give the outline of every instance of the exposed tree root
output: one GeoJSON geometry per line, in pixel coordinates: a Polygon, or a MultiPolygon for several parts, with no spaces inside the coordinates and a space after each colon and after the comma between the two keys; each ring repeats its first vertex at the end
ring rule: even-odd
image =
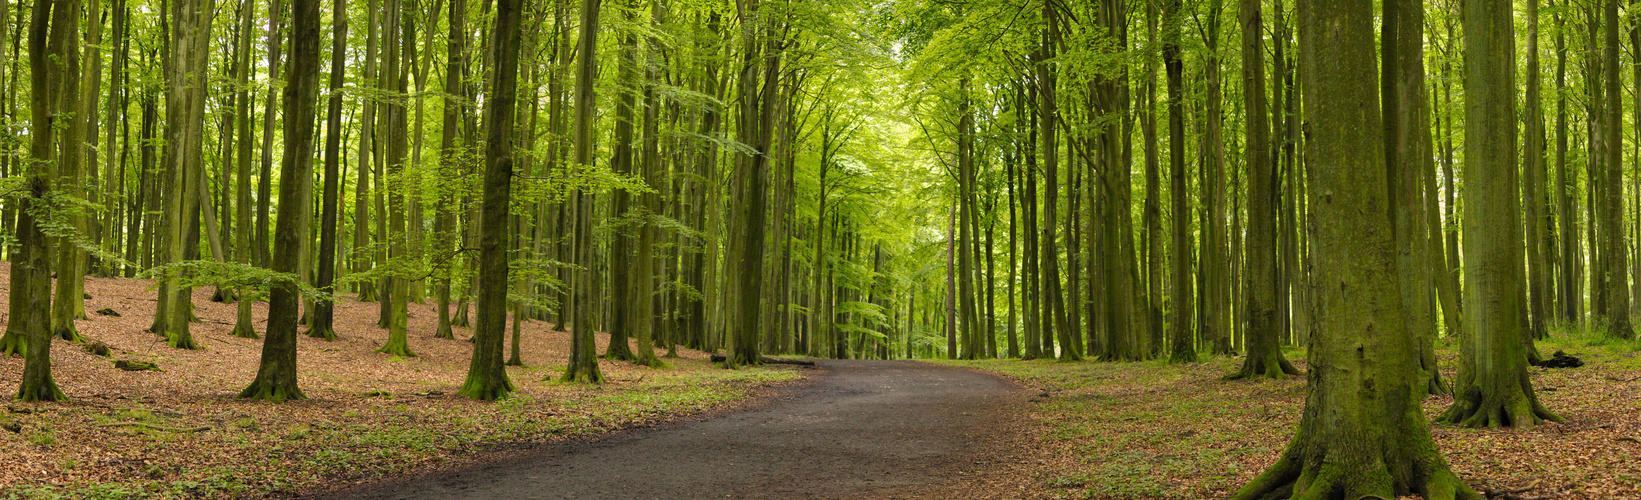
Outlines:
{"type": "Polygon", "coordinates": [[[234,337],[250,339],[259,339],[260,335],[256,331],[249,321],[237,321],[234,329],[232,333],[234,337]]]}
{"type": "Polygon", "coordinates": [[[1415,493],[1427,500],[1484,500],[1483,496],[1464,484],[1439,460],[1416,460],[1401,466],[1412,466],[1408,479],[1399,481],[1392,473],[1385,462],[1389,457],[1361,460],[1369,457],[1340,458],[1340,464],[1320,457],[1308,460],[1301,458],[1297,450],[1306,448],[1296,439],[1278,462],[1230,497],[1234,500],[1323,500],[1344,499],[1353,500],[1376,499],[1388,500],[1415,493]],[[1370,464],[1365,471],[1342,463],[1370,464]]]}
{"type": "Polygon", "coordinates": [[[577,370],[577,367],[572,366],[563,373],[559,378],[559,382],[574,383],[581,383],[600,384],[604,381],[600,371],[597,370],[596,364],[590,369],[583,367],[577,370]]]}
{"type": "Polygon", "coordinates": [[[401,356],[402,357],[417,357],[417,354],[410,350],[405,339],[391,339],[382,347],[372,352],[401,356]]]}
{"type": "MultiPolygon", "coordinates": [[[[1456,396],[1453,404],[1436,421],[1467,427],[1487,427],[1491,428],[1508,427],[1530,428],[1545,421],[1564,422],[1563,418],[1546,409],[1530,392],[1504,391],[1516,393],[1483,395],[1480,386],[1472,385],[1462,393],[1456,396]]],[[[1530,391],[1529,387],[1520,391],[1530,391]]]]}
{"type": "Polygon", "coordinates": [[[0,334],[0,355],[26,357],[27,349],[27,343],[23,335],[7,329],[4,334],[0,334]]]}
{"type": "Polygon", "coordinates": [[[174,348],[192,350],[197,350],[201,348],[188,332],[179,332],[175,333],[170,333],[166,335],[167,341],[169,346],[174,348]]]}
{"type": "Polygon", "coordinates": [[[240,398],[258,399],[273,402],[281,402],[289,400],[302,400],[307,398],[296,385],[294,380],[279,382],[271,380],[265,375],[259,375],[257,380],[239,394],[240,398]]]}
{"type": "Polygon", "coordinates": [[[48,376],[43,384],[33,385],[25,383],[19,390],[16,399],[25,402],[50,401],[67,401],[68,399],[51,378],[48,376]]]}
{"type": "Polygon", "coordinates": [[[334,329],[329,327],[310,327],[306,334],[308,337],[331,341],[337,340],[337,335],[334,329]]]}
{"type": "Polygon", "coordinates": [[[499,376],[499,380],[494,380],[498,377],[487,377],[471,372],[458,392],[462,396],[481,401],[492,401],[507,398],[516,388],[503,369],[499,376]]]}
{"type": "Polygon", "coordinates": [[[452,326],[447,322],[441,322],[437,327],[434,338],[447,339],[455,339],[452,326]]]}
{"type": "Polygon", "coordinates": [[[1293,375],[1300,375],[1299,371],[1278,351],[1262,356],[1248,356],[1240,369],[1236,372],[1224,376],[1223,380],[1235,380],[1259,378],[1272,379],[1278,379],[1293,375]]]}
{"type": "Polygon", "coordinates": [[[68,321],[66,325],[59,325],[53,329],[53,336],[77,344],[82,344],[86,342],[85,338],[77,330],[72,321],[68,321]]]}

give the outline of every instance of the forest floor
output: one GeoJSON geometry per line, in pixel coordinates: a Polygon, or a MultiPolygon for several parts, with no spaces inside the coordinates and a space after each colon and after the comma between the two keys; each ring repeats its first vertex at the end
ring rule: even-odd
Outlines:
{"type": "MultiPolygon", "coordinates": [[[[1212,357],[1205,362],[1179,365],[1156,361],[1128,363],[991,360],[950,363],[1000,372],[1033,389],[1033,417],[1047,430],[1037,440],[1049,452],[1035,468],[1034,482],[1048,497],[1113,499],[1224,498],[1275,462],[1291,439],[1305,402],[1305,379],[1299,376],[1277,381],[1221,381],[1239,366],[1243,358],[1212,357]]],[[[1531,380],[1542,403],[1568,421],[1542,425],[1529,430],[1468,429],[1435,423],[1430,431],[1452,469],[1471,486],[1496,498],[1594,499],[1641,498],[1641,351],[1641,341],[1612,340],[1580,331],[1558,330],[1537,346],[1546,357],[1560,349],[1586,362],[1580,368],[1531,368],[1531,380]]],[[[1433,419],[1453,402],[1449,396],[1432,396],[1425,400],[1426,414],[1433,419]]],[[[1455,346],[1439,348],[1444,375],[1452,381],[1455,346]]],[[[1286,352],[1302,371],[1305,367],[1303,350],[1286,352]]]]}
{"type": "MultiPolygon", "coordinates": [[[[64,403],[6,403],[0,422],[0,498],[169,498],[286,496],[330,486],[420,470],[445,468],[479,460],[480,452],[520,448],[733,409],[804,376],[798,371],[776,367],[725,371],[711,366],[705,353],[681,349],[663,370],[623,362],[601,361],[606,383],[598,387],[554,383],[566,364],[570,337],[543,320],[523,323],[523,366],[507,368],[519,392],[501,403],[474,402],[455,394],[465,377],[472,347],[468,341],[432,338],[436,317],[431,305],[410,305],[410,348],[419,356],[402,357],[373,353],[386,339],[386,331],[375,326],[379,304],[357,302],[351,295],[338,301],[335,342],[298,337],[299,384],[309,400],[280,403],[245,401],[235,395],[253,379],[263,342],[231,336],[236,305],[209,301],[211,290],[195,290],[196,313],[202,320],[191,328],[203,350],[173,350],[158,336],[143,331],[151,321],[156,299],[149,280],[88,278],[86,311],[112,307],[121,317],[95,315],[76,324],[84,336],[112,347],[112,357],[97,357],[66,341],[53,342],[54,378],[71,401],[64,403]],[[153,361],[162,371],[127,372],[114,368],[112,360],[153,361]]],[[[23,369],[23,358],[0,358],[0,391],[15,391],[23,369]]],[[[265,329],[266,303],[255,304],[258,331],[265,329]]],[[[0,262],[0,289],[10,267],[0,262]]],[[[471,331],[457,326],[457,339],[466,339],[471,331]]],[[[597,337],[601,353],[608,336],[597,337]]]]}

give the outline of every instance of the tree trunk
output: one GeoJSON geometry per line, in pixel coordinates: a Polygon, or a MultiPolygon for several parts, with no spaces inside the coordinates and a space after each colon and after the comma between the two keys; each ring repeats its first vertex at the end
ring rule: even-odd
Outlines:
{"type": "Polygon", "coordinates": [[[1191,208],[1187,201],[1187,184],[1185,166],[1185,150],[1183,66],[1180,44],[1181,23],[1180,0],[1170,0],[1165,5],[1163,15],[1163,54],[1165,70],[1167,75],[1170,140],[1170,180],[1172,223],[1170,309],[1173,316],[1170,324],[1171,362],[1195,362],[1197,357],[1192,337],[1191,320],[1193,295],[1191,274],[1190,219],[1191,208]]]}
{"type": "Polygon", "coordinates": [[[1240,0],[1241,45],[1245,127],[1248,194],[1248,247],[1246,279],[1247,322],[1246,357],[1241,369],[1226,378],[1278,378],[1299,372],[1285,357],[1279,347],[1280,333],[1277,318],[1277,283],[1276,240],[1276,195],[1279,188],[1274,161],[1267,110],[1262,19],[1259,0],[1240,0]]]}
{"type": "MultiPolygon", "coordinates": [[[[1471,427],[1532,427],[1543,420],[1562,421],[1538,402],[1528,379],[1526,347],[1530,341],[1523,330],[1527,325],[1524,285],[1518,181],[1515,110],[1514,33],[1510,4],[1477,2],[1464,5],[1466,124],[1465,158],[1473,159],[1464,170],[1464,279],[1467,316],[1461,345],[1460,368],[1454,403],[1439,420],[1471,427]]],[[[1616,31],[1609,31],[1608,42],[1616,42],[1616,31]]],[[[1623,286],[1608,293],[1625,294],[1623,286]]],[[[1621,317],[1628,308],[1611,311],[1621,317]]],[[[1608,22],[1617,18],[1609,9],[1608,22]]]]}
{"type": "Polygon", "coordinates": [[[54,174],[50,166],[68,142],[57,137],[58,118],[72,116],[58,113],[72,104],[79,77],[77,49],[79,6],[75,0],[50,0],[37,3],[32,10],[28,37],[30,72],[30,163],[19,169],[27,178],[27,193],[17,213],[15,230],[18,240],[17,250],[11,253],[9,316],[3,343],[5,353],[26,356],[17,399],[24,401],[61,401],[67,399],[52,378],[50,351],[53,337],[49,317],[52,298],[50,242],[33,210],[51,195],[54,174]]]}
{"type": "MultiPolygon", "coordinates": [[[[338,224],[339,194],[342,90],[345,68],[345,52],[347,28],[346,0],[333,0],[333,27],[332,56],[329,81],[329,101],[327,105],[323,192],[321,204],[321,223],[315,287],[321,291],[334,293],[333,286],[336,267],[336,253],[338,234],[338,224]]],[[[328,340],[336,340],[333,324],[334,304],[332,300],[316,300],[307,336],[328,340]]]]}
{"type": "MultiPolygon", "coordinates": [[[[250,265],[254,256],[251,249],[252,224],[251,159],[254,137],[251,130],[252,120],[250,102],[252,95],[248,89],[249,78],[253,70],[251,62],[252,24],[256,2],[243,0],[235,58],[235,79],[237,91],[235,101],[237,148],[236,161],[234,231],[235,262],[250,265]]],[[[253,324],[252,306],[255,301],[250,290],[237,290],[236,317],[233,335],[240,338],[255,339],[260,337],[253,324]]]]}
{"type": "Polygon", "coordinates": [[[1397,269],[1407,330],[1416,343],[1423,372],[1427,380],[1426,391],[1432,394],[1447,393],[1437,367],[1434,345],[1436,334],[1435,307],[1430,259],[1431,249],[1425,198],[1428,192],[1422,184],[1425,172],[1430,171],[1425,162],[1431,157],[1429,147],[1429,126],[1425,109],[1423,69],[1423,9],[1420,3],[1401,0],[1386,2],[1382,39],[1391,40],[1381,51],[1384,63],[1381,82],[1386,145],[1387,173],[1391,188],[1391,214],[1397,250],[1397,269]]]}
{"type": "Polygon", "coordinates": [[[1622,89],[1620,84],[1617,0],[1607,0],[1603,8],[1605,15],[1604,71],[1606,94],[1610,100],[1601,108],[1605,113],[1602,131],[1606,136],[1602,151],[1604,157],[1602,175],[1604,204],[1600,207],[1602,212],[1600,233],[1602,238],[1607,320],[1610,334],[1619,338],[1629,339],[1634,337],[1630,316],[1627,252],[1623,227],[1623,184],[1622,161],[1623,134],[1622,89]]]}
{"type": "MultiPolygon", "coordinates": [[[[503,345],[507,317],[508,267],[507,245],[511,237],[508,223],[514,160],[515,109],[521,32],[519,0],[498,0],[491,47],[495,50],[493,87],[486,100],[486,142],[484,188],[480,241],[479,274],[473,353],[467,378],[458,393],[477,400],[492,400],[505,397],[515,389],[503,366],[503,345]]],[[[583,325],[577,324],[577,331],[583,330],[583,325]]]]}
{"type": "MultiPolygon", "coordinates": [[[[318,0],[294,0],[292,20],[292,52],[289,64],[289,81],[283,93],[284,137],[288,146],[281,162],[280,199],[272,264],[275,272],[294,274],[298,271],[302,240],[309,237],[307,222],[312,218],[303,213],[311,210],[312,192],[302,189],[312,176],[318,80],[320,30],[318,0]]],[[[284,281],[274,285],[269,303],[268,323],[257,378],[238,396],[275,401],[306,399],[297,384],[296,359],[299,295],[296,281],[284,281]]]]}
{"type": "Polygon", "coordinates": [[[1395,265],[1393,226],[1388,210],[1388,183],[1375,73],[1372,1],[1364,0],[1299,3],[1306,122],[1309,132],[1307,158],[1313,161],[1313,186],[1311,199],[1313,258],[1319,293],[1306,406],[1296,434],[1281,459],[1230,498],[1388,498],[1416,494],[1430,500],[1482,499],[1450,472],[1433,444],[1419,403],[1424,393],[1414,339],[1404,330],[1395,265]]]}
{"type": "MultiPolygon", "coordinates": [[[[587,291],[595,286],[593,282],[589,221],[590,195],[585,189],[576,189],[569,200],[573,207],[571,219],[576,227],[573,233],[573,262],[581,267],[572,286],[576,289],[567,308],[575,313],[568,364],[561,378],[564,382],[602,383],[603,378],[599,368],[594,335],[594,305],[589,303],[595,296],[587,291]]],[[[593,121],[596,116],[594,86],[597,68],[596,52],[599,27],[600,0],[583,0],[579,40],[576,52],[579,56],[576,90],[576,162],[572,169],[593,168],[593,121]]],[[[499,364],[499,351],[496,357],[499,364]]]]}

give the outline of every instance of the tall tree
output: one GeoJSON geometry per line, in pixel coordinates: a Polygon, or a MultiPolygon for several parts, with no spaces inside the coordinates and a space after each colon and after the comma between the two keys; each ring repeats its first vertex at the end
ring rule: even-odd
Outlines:
{"type": "Polygon", "coordinates": [[[1298,374],[1297,370],[1284,356],[1279,346],[1280,334],[1277,318],[1277,266],[1275,253],[1266,249],[1276,249],[1276,196],[1279,189],[1269,125],[1264,67],[1263,26],[1259,0],[1240,0],[1241,47],[1246,147],[1245,151],[1248,168],[1248,247],[1246,281],[1247,320],[1246,357],[1240,370],[1227,378],[1279,378],[1286,374],[1298,374]]]}
{"type": "Polygon", "coordinates": [[[1058,83],[1058,68],[1052,63],[1061,45],[1061,6],[1050,0],[1044,0],[1043,13],[1047,23],[1041,38],[1041,58],[1038,62],[1040,108],[1044,180],[1044,194],[1041,257],[1044,328],[1057,333],[1057,337],[1045,335],[1045,354],[1053,353],[1051,337],[1060,343],[1058,359],[1068,361],[1080,359],[1076,338],[1078,330],[1072,329],[1066,314],[1065,299],[1061,289],[1058,244],[1058,200],[1060,196],[1058,182],[1060,165],[1058,83]]]}
{"type": "Polygon", "coordinates": [[[75,0],[46,0],[36,4],[32,10],[28,37],[30,76],[30,162],[21,170],[25,173],[27,190],[16,219],[17,250],[11,253],[9,319],[4,338],[15,339],[4,343],[6,352],[27,356],[17,397],[21,401],[59,401],[67,399],[52,377],[50,351],[52,336],[49,314],[51,301],[51,250],[43,226],[51,222],[54,210],[50,200],[55,175],[51,166],[64,149],[74,147],[56,133],[62,121],[72,119],[65,108],[72,105],[78,78],[78,57],[74,42],[79,36],[79,3],[75,0]]]}
{"type": "MultiPolygon", "coordinates": [[[[1526,350],[1532,343],[1523,328],[1527,328],[1523,265],[1516,135],[1514,28],[1510,2],[1467,2],[1463,11],[1466,111],[1465,157],[1469,160],[1463,172],[1464,205],[1464,295],[1467,315],[1461,344],[1460,367],[1453,405],[1439,418],[1443,421],[1473,427],[1531,427],[1545,420],[1562,421],[1538,402],[1528,378],[1526,350]]],[[[1609,311],[1616,316],[1627,315],[1627,308],[1609,311]]],[[[1627,287],[1621,285],[1607,293],[1622,294],[1627,287]]]]}
{"type": "Polygon", "coordinates": [[[1314,272],[1319,283],[1338,284],[1320,287],[1310,355],[1310,377],[1305,408],[1297,432],[1281,459],[1230,498],[1387,498],[1415,494],[1431,500],[1482,499],[1449,471],[1432,441],[1419,403],[1425,393],[1414,340],[1405,330],[1395,265],[1396,253],[1388,207],[1390,203],[1374,56],[1373,1],[1299,2],[1303,107],[1311,140],[1306,142],[1313,183],[1310,200],[1314,272]]]}
{"type": "MultiPolygon", "coordinates": [[[[641,85],[638,70],[638,39],[636,21],[637,1],[629,0],[619,11],[623,13],[623,28],[617,58],[618,84],[624,89],[617,94],[610,169],[618,175],[630,176],[634,173],[635,153],[633,149],[639,91],[635,87],[641,85]]],[[[604,358],[631,362],[635,358],[629,343],[631,324],[638,320],[633,316],[634,302],[632,268],[627,265],[615,265],[610,268],[610,304],[609,330],[610,339],[604,358]]],[[[626,190],[616,190],[612,195],[611,217],[617,219],[616,229],[611,232],[608,252],[612,263],[630,262],[633,256],[633,237],[637,232],[633,218],[631,196],[626,190]]]]}
{"type": "MultiPolygon", "coordinates": [[[[1628,279],[1627,250],[1623,225],[1623,176],[1622,169],[1623,113],[1619,59],[1618,15],[1617,0],[1607,0],[1603,3],[1604,23],[1603,62],[1605,94],[1610,101],[1600,108],[1604,112],[1602,131],[1604,135],[1603,158],[1600,184],[1603,199],[1599,221],[1602,252],[1606,320],[1612,334],[1621,338],[1632,338],[1634,333],[1632,328],[1628,279]]],[[[1469,36],[1465,39],[1469,50],[1469,36]]]]}
{"type": "MultiPolygon", "coordinates": [[[[63,91],[68,100],[63,103],[65,116],[69,120],[63,137],[64,143],[56,177],[61,187],[57,190],[72,199],[85,199],[88,193],[84,186],[95,177],[95,170],[87,171],[85,161],[95,163],[96,156],[94,148],[85,146],[87,139],[95,143],[94,123],[100,55],[100,11],[100,0],[92,0],[89,9],[90,15],[83,57],[72,59],[67,63],[69,71],[82,72],[79,61],[89,61],[82,74],[66,79],[63,91]]],[[[84,281],[88,266],[86,252],[77,244],[61,239],[56,249],[55,282],[51,319],[54,337],[83,343],[74,321],[85,318],[83,303],[84,281]]],[[[67,227],[79,237],[85,237],[89,243],[90,217],[71,208],[64,216],[67,227]]]]}
{"type": "MultiPolygon", "coordinates": [[[[447,96],[466,97],[467,54],[466,41],[466,0],[451,0],[449,7],[449,33],[447,39],[447,59],[444,89],[447,96]]],[[[455,178],[460,170],[461,147],[457,143],[460,124],[464,111],[465,99],[443,98],[443,115],[441,123],[440,166],[441,178],[455,178]]],[[[454,192],[441,195],[438,202],[434,241],[437,248],[435,254],[448,252],[456,239],[456,196],[454,192]]],[[[441,272],[436,291],[438,318],[434,337],[454,339],[450,313],[451,285],[454,280],[448,263],[441,272]]]]}
{"type": "Polygon", "coordinates": [[[1392,0],[1383,3],[1382,39],[1389,40],[1381,48],[1383,62],[1381,84],[1386,146],[1387,173],[1391,188],[1391,213],[1397,249],[1397,271],[1408,332],[1415,340],[1420,356],[1420,364],[1428,380],[1427,391],[1433,394],[1446,393],[1436,362],[1434,343],[1436,336],[1435,293],[1431,260],[1432,248],[1426,197],[1434,194],[1424,185],[1425,173],[1432,171],[1430,133],[1424,96],[1423,60],[1424,30],[1423,7],[1420,1],[1392,0]]]}
{"type": "MultiPolygon", "coordinates": [[[[326,122],[323,194],[321,200],[321,223],[315,287],[321,291],[333,293],[338,233],[338,214],[340,199],[340,160],[342,89],[344,80],[347,30],[346,0],[333,0],[332,27],[333,36],[326,122]]],[[[333,326],[334,302],[329,298],[322,298],[315,301],[308,333],[310,337],[334,341],[337,336],[333,326]]]]}
{"type": "MultiPolygon", "coordinates": [[[[494,51],[493,86],[486,102],[486,140],[483,206],[481,210],[479,276],[473,353],[467,378],[459,392],[463,395],[478,400],[492,400],[504,397],[515,389],[503,366],[503,344],[507,317],[508,293],[508,244],[510,240],[509,205],[511,197],[515,147],[514,140],[515,116],[521,32],[520,0],[498,0],[493,35],[490,44],[494,51]]],[[[578,333],[584,325],[576,324],[578,333]]]]}
{"type": "Polygon", "coordinates": [[[735,271],[734,299],[728,330],[731,334],[730,352],[723,365],[728,368],[761,363],[758,344],[765,246],[765,222],[767,218],[769,154],[773,128],[772,112],[781,64],[781,41],[771,35],[775,17],[759,10],[763,7],[761,0],[736,0],[742,24],[741,68],[738,77],[739,94],[736,98],[739,114],[736,138],[752,150],[737,159],[735,175],[735,198],[740,206],[731,219],[728,261],[735,271]]]}
{"type": "MultiPolygon", "coordinates": [[[[409,286],[415,265],[410,253],[406,224],[407,210],[405,202],[413,185],[406,171],[408,134],[407,105],[402,99],[396,97],[385,103],[384,129],[386,137],[386,157],[387,173],[385,189],[389,229],[388,262],[390,271],[384,274],[383,300],[387,307],[383,318],[389,331],[388,340],[376,352],[399,356],[417,356],[408,346],[408,312],[409,286]]],[[[405,9],[402,0],[388,0],[388,20],[384,48],[385,58],[384,85],[396,96],[407,95],[410,64],[414,57],[415,9],[405,9]]]]}
{"type": "MultiPolygon", "coordinates": [[[[235,157],[237,173],[235,180],[234,246],[237,262],[248,265],[253,262],[252,239],[252,212],[251,167],[254,136],[251,131],[252,121],[250,102],[253,96],[249,90],[250,75],[253,70],[251,62],[252,23],[257,2],[250,0],[242,0],[234,66],[236,90],[235,100],[237,151],[235,157]]],[[[253,303],[246,290],[239,290],[236,308],[236,320],[232,335],[241,338],[260,338],[253,324],[252,311],[253,303]]]]}
{"type": "MultiPolygon", "coordinates": [[[[574,278],[570,303],[564,308],[575,313],[568,365],[560,380],[568,382],[602,383],[603,378],[599,367],[594,336],[595,328],[592,311],[596,308],[587,303],[595,299],[593,281],[590,236],[590,194],[586,188],[577,188],[571,195],[571,220],[575,227],[572,237],[573,257],[571,261],[581,267],[574,278]]],[[[575,130],[576,158],[572,170],[591,168],[593,161],[593,128],[595,116],[595,81],[597,70],[596,54],[601,0],[582,0],[580,32],[576,52],[579,58],[576,77],[576,113],[575,130]]]]}
{"type": "Polygon", "coordinates": [[[286,274],[286,278],[273,286],[269,302],[268,323],[257,376],[253,382],[240,393],[240,397],[276,401],[306,399],[296,382],[296,348],[299,308],[298,271],[303,241],[310,233],[304,212],[312,209],[312,192],[302,188],[312,176],[318,87],[319,49],[319,0],[293,0],[292,29],[292,52],[288,62],[289,81],[283,92],[284,136],[287,147],[282,157],[279,199],[272,264],[272,271],[286,274]]]}
{"type": "Polygon", "coordinates": [[[1175,362],[1195,362],[1197,358],[1192,337],[1192,297],[1190,223],[1191,208],[1187,201],[1187,185],[1185,168],[1184,89],[1181,44],[1182,17],[1180,0],[1170,0],[1164,5],[1163,20],[1163,60],[1167,79],[1170,149],[1171,242],[1170,273],[1172,280],[1170,288],[1170,311],[1173,315],[1170,325],[1171,360],[1175,362]]]}

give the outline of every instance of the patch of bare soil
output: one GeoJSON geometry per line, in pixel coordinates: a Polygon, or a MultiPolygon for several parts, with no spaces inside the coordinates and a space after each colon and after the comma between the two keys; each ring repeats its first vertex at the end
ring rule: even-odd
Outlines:
{"type": "MultiPolygon", "coordinates": [[[[52,347],[53,377],[71,400],[65,403],[8,403],[0,419],[0,497],[6,492],[63,491],[112,496],[237,496],[292,493],[331,481],[360,479],[442,463],[508,442],[541,442],[654,423],[736,404],[762,387],[799,377],[794,371],[775,369],[730,371],[712,368],[705,353],[683,349],[661,370],[621,362],[601,361],[607,384],[596,387],[556,384],[568,356],[569,336],[543,321],[524,321],[521,346],[526,367],[508,367],[519,396],[502,403],[472,402],[455,394],[464,380],[471,355],[470,329],[456,327],[456,340],[432,338],[437,318],[432,299],[409,307],[410,348],[419,356],[403,358],[371,352],[383,344],[388,333],[375,325],[380,305],[339,296],[335,317],[338,341],[298,337],[299,384],[310,400],[275,404],[242,400],[235,395],[253,380],[263,342],[231,336],[236,304],[210,302],[211,289],[194,290],[193,299],[200,320],[191,329],[202,350],[168,348],[163,338],[148,332],[156,302],[150,279],[87,278],[87,319],[76,322],[83,336],[111,347],[108,359],[88,353],[78,345],[59,340],[52,347]],[[115,368],[115,359],[156,363],[161,371],[126,371],[115,368]],[[94,313],[104,307],[116,311],[117,317],[94,313]]],[[[0,357],[0,391],[15,392],[25,360],[0,357]]],[[[259,334],[266,326],[267,304],[253,306],[259,334]]],[[[6,264],[0,263],[0,304],[6,301],[6,264]]],[[[599,335],[599,350],[603,351],[609,337],[599,335]]]]}

